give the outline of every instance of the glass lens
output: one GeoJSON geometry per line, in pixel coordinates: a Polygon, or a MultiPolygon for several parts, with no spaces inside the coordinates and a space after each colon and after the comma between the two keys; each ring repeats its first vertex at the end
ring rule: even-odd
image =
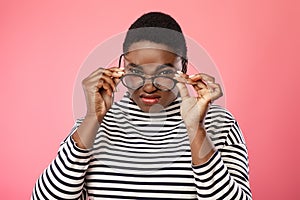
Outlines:
{"type": "Polygon", "coordinates": [[[144,85],[144,80],[141,76],[129,74],[128,74],[123,77],[122,78],[122,83],[128,88],[133,89],[137,89],[144,85]]]}
{"type": "Polygon", "coordinates": [[[175,84],[174,80],[172,78],[161,76],[157,76],[159,77],[155,77],[154,82],[155,87],[156,87],[161,90],[166,91],[170,90],[174,88],[175,84]]]}

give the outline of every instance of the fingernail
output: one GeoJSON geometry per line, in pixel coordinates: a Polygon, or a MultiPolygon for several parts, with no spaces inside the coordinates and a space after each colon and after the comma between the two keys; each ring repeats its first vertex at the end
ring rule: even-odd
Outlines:
{"type": "Polygon", "coordinates": [[[181,74],[180,75],[184,73],[180,71],[177,71],[177,74],[181,74]]]}
{"type": "Polygon", "coordinates": [[[173,75],[176,77],[180,77],[180,75],[178,74],[173,75]]]}
{"type": "Polygon", "coordinates": [[[192,78],[196,76],[195,74],[191,75],[190,74],[189,78],[192,78]]]}

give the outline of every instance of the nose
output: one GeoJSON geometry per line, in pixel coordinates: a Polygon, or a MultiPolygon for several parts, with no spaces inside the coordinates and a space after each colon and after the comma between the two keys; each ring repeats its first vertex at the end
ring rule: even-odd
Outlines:
{"type": "Polygon", "coordinates": [[[152,81],[150,77],[149,79],[145,79],[145,83],[142,88],[144,92],[149,93],[151,93],[157,90],[158,89],[154,86],[152,81]]]}

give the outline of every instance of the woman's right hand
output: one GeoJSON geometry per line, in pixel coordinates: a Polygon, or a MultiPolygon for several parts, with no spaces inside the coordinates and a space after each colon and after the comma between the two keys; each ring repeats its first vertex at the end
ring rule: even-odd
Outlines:
{"type": "Polygon", "coordinates": [[[109,69],[100,68],[95,71],[82,81],[82,85],[84,90],[87,108],[87,112],[85,117],[80,125],[74,133],[72,137],[78,147],[84,149],[88,149],[92,147],[100,124],[106,113],[112,105],[113,101],[113,93],[116,89],[116,84],[120,81],[120,77],[124,74],[123,70],[119,68],[114,67],[109,69]]]}
{"type": "Polygon", "coordinates": [[[113,101],[113,92],[116,91],[116,86],[119,82],[121,77],[124,73],[123,69],[117,68],[118,67],[106,68],[108,69],[100,68],[92,73],[86,78],[82,81],[82,85],[85,95],[87,110],[86,116],[91,117],[97,117],[99,123],[101,122],[106,113],[112,105],[113,101]]]}

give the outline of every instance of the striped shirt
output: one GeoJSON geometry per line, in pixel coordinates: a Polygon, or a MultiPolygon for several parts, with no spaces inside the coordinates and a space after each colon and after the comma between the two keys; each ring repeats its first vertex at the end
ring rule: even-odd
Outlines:
{"type": "Polygon", "coordinates": [[[213,104],[209,109],[204,122],[206,131],[217,150],[205,164],[196,166],[192,164],[189,140],[186,129],[180,114],[180,99],[176,100],[164,110],[158,113],[146,113],[140,110],[138,106],[125,95],[121,101],[114,103],[112,107],[107,113],[98,131],[93,148],[88,150],[78,148],[71,137],[83,119],[77,121],[70,134],[62,143],[56,157],[40,176],[36,183],[32,193],[31,200],[40,199],[174,199],[252,199],[248,177],[248,157],[245,142],[238,124],[231,114],[223,108],[213,104]]]}

